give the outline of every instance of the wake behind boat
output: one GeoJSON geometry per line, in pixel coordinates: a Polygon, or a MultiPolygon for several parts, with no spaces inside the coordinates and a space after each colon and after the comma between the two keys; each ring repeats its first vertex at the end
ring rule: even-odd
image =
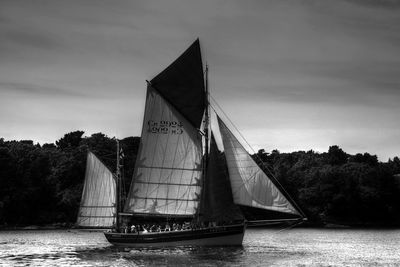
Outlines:
{"type": "Polygon", "coordinates": [[[199,42],[197,39],[180,57],[148,83],[145,110],[140,144],[129,194],[126,199],[121,197],[119,188],[121,181],[118,161],[117,165],[116,186],[111,185],[115,199],[114,230],[105,233],[107,240],[114,245],[130,247],[191,245],[241,245],[246,225],[241,206],[289,214],[300,220],[303,216],[255,162],[217,114],[217,129],[211,129],[209,96],[207,79],[208,68],[204,73],[199,42]],[[224,152],[219,151],[215,137],[216,131],[221,136],[224,152]]]}

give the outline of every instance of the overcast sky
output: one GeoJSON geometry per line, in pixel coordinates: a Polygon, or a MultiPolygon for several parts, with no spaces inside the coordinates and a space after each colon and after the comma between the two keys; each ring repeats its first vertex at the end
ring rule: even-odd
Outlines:
{"type": "Polygon", "coordinates": [[[368,152],[376,155],[383,161],[400,154],[400,1],[390,0],[349,0],[321,1],[313,0],[240,1],[203,1],[63,0],[0,0],[0,136],[8,140],[30,139],[40,143],[53,142],[69,131],[82,130],[88,135],[99,132],[120,138],[140,135],[143,114],[146,83],[175,59],[199,36],[204,60],[209,64],[211,93],[254,148],[269,151],[276,148],[282,152],[304,150],[327,151],[330,145],[338,145],[349,153],[368,152]]]}

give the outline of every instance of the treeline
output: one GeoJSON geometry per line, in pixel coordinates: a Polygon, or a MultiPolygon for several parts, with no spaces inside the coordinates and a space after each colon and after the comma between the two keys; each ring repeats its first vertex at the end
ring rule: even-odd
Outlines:
{"type": "MultiPolygon", "coordinates": [[[[348,154],[337,146],[331,146],[326,153],[307,152],[301,151],[289,153],[281,153],[277,150],[268,153],[263,150],[252,156],[259,164],[268,167],[267,173],[271,172],[306,214],[313,225],[321,225],[329,223],[352,225],[400,225],[400,159],[395,157],[387,162],[379,162],[376,156],[367,153],[352,155],[348,154]]],[[[116,160],[116,140],[98,132],[88,137],[83,137],[84,131],[76,131],[66,134],[54,144],[35,144],[31,141],[6,141],[0,138],[0,226],[21,226],[35,224],[39,225],[59,223],[69,225],[75,222],[81,197],[88,149],[95,153],[111,170],[115,172],[116,160]]],[[[124,167],[125,187],[129,188],[139,144],[139,137],[129,137],[119,141],[124,155],[123,162],[124,167]]]]}
{"type": "MultiPolygon", "coordinates": [[[[94,152],[114,173],[116,166],[117,151],[115,138],[110,138],[101,133],[94,134],[89,137],[83,137],[84,131],[76,131],[66,134],[54,144],[34,144],[31,140],[15,141],[6,141],[0,137],[0,226],[4,227],[29,225],[34,224],[41,225],[59,223],[65,225],[70,225],[75,222],[81,197],[86,164],[86,157],[88,149],[94,152]]],[[[139,143],[139,137],[128,137],[120,141],[120,146],[125,156],[123,161],[126,177],[132,177],[133,167],[139,143]]],[[[127,185],[131,181],[126,181],[127,185]]]]}
{"type": "Polygon", "coordinates": [[[322,153],[317,153],[311,150],[288,153],[280,153],[277,149],[267,154],[263,149],[253,156],[258,163],[266,167],[285,189],[305,213],[312,224],[319,225],[333,224],[359,226],[400,226],[400,160],[397,156],[385,162],[379,162],[376,155],[371,155],[367,153],[350,155],[336,145],[330,147],[328,152],[322,153]]]}

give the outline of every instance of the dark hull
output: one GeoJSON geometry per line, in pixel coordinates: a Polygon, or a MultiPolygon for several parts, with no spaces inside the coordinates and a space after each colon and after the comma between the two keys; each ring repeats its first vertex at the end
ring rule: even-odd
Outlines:
{"type": "Polygon", "coordinates": [[[106,232],[105,235],[108,241],[113,245],[125,247],[148,247],[171,246],[201,245],[225,246],[241,245],[243,240],[245,226],[241,224],[237,225],[221,226],[216,227],[192,230],[183,230],[166,232],[144,233],[146,234],[132,233],[116,233],[106,232]]]}

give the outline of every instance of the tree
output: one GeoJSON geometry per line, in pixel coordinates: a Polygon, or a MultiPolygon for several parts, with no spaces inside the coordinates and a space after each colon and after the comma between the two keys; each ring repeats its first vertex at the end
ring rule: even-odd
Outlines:
{"type": "Polygon", "coordinates": [[[69,148],[75,148],[79,146],[82,140],[82,136],[84,133],[84,131],[75,131],[65,134],[60,140],[56,141],[56,143],[57,147],[63,150],[69,148]]]}
{"type": "Polygon", "coordinates": [[[376,155],[371,155],[368,153],[360,154],[362,153],[357,153],[356,155],[352,156],[349,157],[349,161],[352,162],[364,163],[370,165],[377,165],[378,163],[378,159],[376,155]]]}
{"type": "Polygon", "coordinates": [[[326,157],[328,164],[335,165],[340,165],[346,163],[348,158],[348,154],[346,153],[340,148],[336,145],[332,146],[330,146],[327,155],[326,153],[326,157]]]}

